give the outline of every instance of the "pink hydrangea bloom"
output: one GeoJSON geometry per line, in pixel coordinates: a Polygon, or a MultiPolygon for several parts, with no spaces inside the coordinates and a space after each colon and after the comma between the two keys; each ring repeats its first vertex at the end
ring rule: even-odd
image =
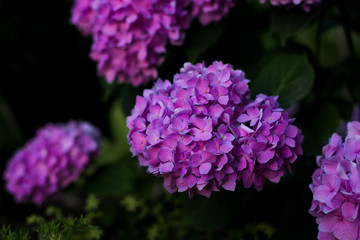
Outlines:
{"type": "Polygon", "coordinates": [[[208,67],[201,63],[194,65],[186,63],[179,73],[175,75],[173,85],[168,81],[158,80],[153,88],[149,90],[145,90],[143,96],[138,96],[132,114],[127,119],[127,124],[130,130],[128,136],[129,142],[133,155],[138,157],[139,165],[147,167],[147,171],[157,176],[164,177],[164,186],[171,193],[177,191],[181,192],[188,191],[191,198],[195,192],[208,197],[212,191],[219,191],[219,187],[229,190],[235,190],[237,180],[243,180],[245,188],[253,186],[260,191],[266,178],[276,183],[284,175],[289,166],[301,152],[300,144],[302,140],[301,132],[291,122],[276,101],[276,97],[259,96],[251,102],[248,81],[241,70],[234,70],[231,65],[220,62],[215,62],[208,67]]]}
{"type": "Polygon", "coordinates": [[[355,240],[359,239],[360,224],[359,207],[360,202],[359,198],[360,190],[360,160],[359,156],[360,148],[360,123],[355,121],[348,123],[347,128],[348,131],[344,143],[340,136],[334,133],[330,139],[329,144],[323,147],[322,155],[317,157],[317,164],[319,167],[312,176],[313,182],[310,186],[313,196],[312,204],[309,212],[314,216],[318,218],[316,220],[319,225],[319,232],[318,239],[338,239],[355,240]]]}
{"type": "Polygon", "coordinates": [[[183,30],[189,26],[190,18],[182,5],[175,1],[127,1],[126,4],[121,1],[108,1],[102,0],[97,7],[97,16],[96,23],[93,28],[93,38],[94,42],[92,46],[91,58],[98,62],[98,70],[100,75],[104,75],[107,81],[112,82],[116,77],[119,82],[131,82],[135,87],[149,80],[157,77],[157,72],[156,68],[163,62],[163,54],[168,40],[173,44],[180,44],[184,37],[183,30]]]}
{"type": "Polygon", "coordinates": [[[202,24],[207,24],[213,21],[217,21],[228,12],[229,7],[233,5],[233,0],[123,0],[76,0],[75,4],[72,11],[72,23],[76,25],[85,34],[91,34],[93,38],[92,48],[90,56],[93,60],[98,62],[98,73],[106,78],[109,83],[114,81],[130,83],[135,86],[137,86],[157,77],[157,67],[161,65],[164,59],[165,47],[168,42],[174,45],[180,45],[184,38],[184,30],[188,28],[193,18],[198,17],[202,24]],[[190,14],[188,9],[192,9],[190,14]]]}
{"type": "Polygon", "coordinates": [[[297,158],[297,156],[302,154],[301,144],[303,140],[301,132],[296,126],[292,125],[294,119],[289,119],[288,114],[281,109],[277,101],[277,97],[267,96],[260,93],[254,101],[247,105],[237,119],[239,132],[238,143],[239,147],[237,153],[240,157],[239,168],[241,176],[244,182],[245,187],[249,187],[253,184],[257,190],[261,190],[266,179],[278,183],[281,177],[285,175],[290,166],[297,158]]]}
{"type": "Polygon", "coordinates": [[[60,189],[65,187],[76,180],[90,160],[95,157],[99,150],[99,144],[100,134],[97,128],[86,122],[76,122],[72,121],[66,124],[49,124],[39,130],[34,138],[28,142],[24,148],[20,150],[12,157],[8,163],[4,174],[4,178],[6,182],[6,188],[15,198],[19,202],[33,202],[39,206],[46,198],[60,189]]]}
{"type": "Polygon", "coordinates": [[[77,0],[77,1],[72,10],[71,21],[72,23],[77,25],[77,27],[81,30],[84,35],[90,35],[92,31],[92,29],[95,19],[95,15],[96,13],[94,9],[91,4],[95,1],[93,0],[77,0]]]}
{"type": "Polygon", "coordinates": [[[318,5],[320,4],[322,0],[260,0],[260,3],[264,3],[268,1],[269,1],[271,5],[276,6],[288,6],[288,7],[300,5],[306,12],[309,12],[311,8],[312,5],[318,5]]]}
{"type": "Polygon", "coordinates": [[[192,16],[197,17],[202,25],[206,25],[212,22],[219,21],[222,17],[228,13],[229,9],[229,8],[234,6],[234,0],[192,0],[191,11],[192,16]]]}

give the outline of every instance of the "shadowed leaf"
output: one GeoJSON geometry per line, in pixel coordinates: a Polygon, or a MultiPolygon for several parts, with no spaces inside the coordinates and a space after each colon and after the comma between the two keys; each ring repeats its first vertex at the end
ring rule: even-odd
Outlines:
{"type": "Polygon", "coordinates": [[[282,108],[287,108],[305,96],[311,88],[314,82],[314,72],[305,55],[283,55],[285,56],[280,56],[268,62],[260,71],[258,77],[254,80],[252,90],[254,94],[263,93],[265,94],[279,96],[279,101],[282,108]]]}

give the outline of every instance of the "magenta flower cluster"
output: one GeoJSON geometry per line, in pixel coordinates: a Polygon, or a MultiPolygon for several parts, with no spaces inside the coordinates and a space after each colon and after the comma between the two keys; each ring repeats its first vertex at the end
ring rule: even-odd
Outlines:
{"type": "Polygon", "coordinates": [[[193,18],[197,17],[202,25],[206,25],[212,22],[219,21],[220,21],[222,17],[228,13],[230,7],[234,6],[234,0],[191,0],[192,3],[191,8],[191,15],[193,18]]]}
{"type": "Polygon", "coordinates": [[[254,186],[257,190],[261,190],[266,179],[277,183],[291,165],[302,152],[300,145],[303,138],[299,129],[291,123],[295,120],[289,119],[287,113],[280,108],[276,97],[267,96],[262,94],[258,95],[254,101],[250,100],[249,82],[241,70],[234,70],[231,65],[220,62],[215,62],[207,68],[202,62],[195,65],[186,62],[179,73],[175,75],[173,85],[168,81],[158,80],[152,89],[144,91],[143,96],[137,96],[136,103],[131,115],[126,119],[129,130],[128,138],[132,154],[138,157],[139,165],[147,167],[148,172],[164,178],[164,186],[170,193],[188,191],[191,198],[196,193],[209,197],[212,191],[219,191],[220,186],[227,190],[235,190],[236,182],[242,180],[245,187],[254,186]]]}
{"type": "Polygon", "coordinates": [[[360,239],[360,217],[359,213],[360,195],[360,122],[354,121],[347,124],[347,135],[344,143],[338,134],[334,133],[330,139],[329,144],[325,145],[322,150],[322,155],[317,157],[317,164],[319,168],[316,169],[312,177],[313,181],[310,185],[313,196],[312,204],[309,212],[316,217],[316,221],[319,225],[319,229],[318,240],[334,240],[338,239],[349,240],[355,240],[360,239]]]}
{"type": "Polygon", "coordinates": [[[271,5],[276,6],[285,6],[289,7],[296,6],[300,6],[307,12],[309,12],[311,8],[312,5],[318,5],[320,4],[322,0],[260,0],[260,3],[264,3],[268,1],[269,1],[271,5]]]}
{"type": "Polygon", "coordinates": [[[90,55],[93,60],[98,62],[98,73],[106,78],[109,83],[115,80],[122,83],[125,82],[137,86],[157,77],[157,67],[161,65],[164,59],[165,45],[169,42],[174,45],[180,45],[184,38],[184,30],[188,28],[192,19],[197,18],[204,25],[220,20],[222,16],[226,14],[231,6],[233,6],[233,0],[77,0],[73,8],[71,21],[86,35],[92,35],[93,39],[92,49],[90,55]]]}
{"type": "Polygon", "coordinates": [[[36,136],[26,144],[24,148],[20,150],[12,157],[8,163],[4,174],[4,178],[6,182],[6,189],[15,196],[16,201],[21,202],[32,202],[39,205],[49,196],[60,189],[65,187],[76,180],[90,160],[95,157],[99,150],[100,133],[97,128],[86,122],[78,122],[72,121],[66,124],[49,124],[38,130],[36,136]]]}

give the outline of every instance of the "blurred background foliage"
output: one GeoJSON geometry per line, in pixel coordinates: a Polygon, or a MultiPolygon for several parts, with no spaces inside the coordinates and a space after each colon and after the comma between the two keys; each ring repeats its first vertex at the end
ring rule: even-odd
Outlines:
{"type": "Polygon", "coordinates": [[[296,8],[287,10],[259,4],[257,0],[238,0],[234,9],[220,22],[203,28],[198,22],[193,22],[182,47],[167,46],[166,61],[159,69],[159,77],[170,80],[185,62],[205,61],[206,65],[217,59],[244,71],[250,80],[253,94],[262,93],[279,95],[279,101],[296,119],[295,124],[302,130],[305,137],[303,144],[304,155],[300,157],[292,167],[293,175],[289,174],[277,184],[267,183],[261,192],[251,189],[244,189],[240,181],[234,193],[222,190],[208,198],[196,196],[190,201],[186,193],[169,194],[163,187],[163,182],[137,166],[137,159],[131,157],[126,137],[127,132],[126,119],[135,103],[135,97],[151,84],[135,89],[128,85],[108,84],[96,75],[96,64],[87,57],[92,39],[83,36],[69,22],[72,0],[52,1],[20,1],[0,0],[0,44],[1,62],[0,109],[0,170],[5,168],[7,160],[33,136],[38,128],[49,122],[66,122],[71,119],[87,120],[100,128],[103,134],[102,151],[98,158],[90,165],[78,181],[63,191],[56,194],[41,207],[28,204],[16,204],[11,196],[1,186],[0,195],[0,225],[7,225],[0,232],[1,239],[85,239],[256,239],[315,239],[317,234],[315,219],[308,214],[312,196],[308,186],[316,166],[315,157],[343,121],[350,121],[353,105],[360,102],[360,6],[359,0],[324,0],[321,6],[308,13],[296,8]]]}

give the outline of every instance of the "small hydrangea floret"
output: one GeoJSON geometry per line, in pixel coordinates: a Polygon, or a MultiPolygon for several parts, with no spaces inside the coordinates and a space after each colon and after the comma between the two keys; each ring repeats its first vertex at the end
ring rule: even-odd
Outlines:
{"type": "Polygon", "coordinates": [[[262,189],[265,179],[278,182],[301,152],[302,135],[300,130],[292,124],[293,120],[280,108],[276,97],[269,97],[262,94],[258,95],[254,101],[250,100],[250,93],[248,83],[243,71],[233,69],[231,65],[220,62],[215,62],[207,68],[202,62],[195,65],[186,62],[179,73],[175,75],[173,84],[166,80],[158,80],[153,88],[144,91],[143,96],[137,96],[136,103],[131,115],[127,119],[127,124],[130,130],[128,136],[129,142],[133,155],[138,157],[139,165],[147,167],[148,172],[164,178],[164,186],[171,193],[177,191],[181,192],[188,191],[190,196],[196,193],[209,197],[212,191],[219,191],[219,187],[229,190],[235,190],[237,180],[243,180],[244,186],[249,187],[253,186],[258,190],[262,189]]]}
{"type": "Polygon", "coordinates": [[[317,164],[319,168],[316,169],[312,177],[313,182],[309,185],[313,195],[312,205],[309,212],[316,217],[316,221],[319,225],[318,239],[322,240],[335,239],[339,239],[356,240],[360,238],[360,217],[359,213],[360,175],[360,123],[356,121],[347,123],[347,135],[344,142],[338,134],[334,133],[331,137],[328,144],[323,147],[322,151],[322,155],[317,157],[317,164]]]}
{"type": "Polygon", "coordinates": [[[99,150],[99,146],[100,134],[97,128],[86,122],[78,122],[72,121],[66,124],[49,124],[38,130],[36,136],[31,140],[11,158],[7,165],[4,175],[6,183],[6,188],[15,198],[16,202],[32,202],[39,205],[49,196],[58,191],[59,189],[64,188],[76,180],[89,162],[92,159],[96,156],[99,150]]]}

